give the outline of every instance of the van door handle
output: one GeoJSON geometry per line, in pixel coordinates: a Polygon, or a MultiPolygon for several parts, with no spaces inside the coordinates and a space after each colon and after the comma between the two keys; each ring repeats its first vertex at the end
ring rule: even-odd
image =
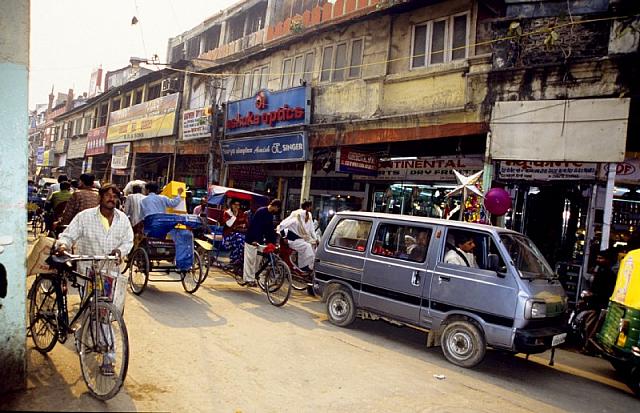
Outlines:
{"type": "Polygon", "coordinates": [[[447,276],[439,276],[439,282],[450,282],[451,278],[447,276]]]}
{"type": "Polygon", "coordinates": [[[421,279],[420,275],[420,271],[416,270],[412,272],[411,283],[414,286],[419,286],[420,284],[421,279]]]}

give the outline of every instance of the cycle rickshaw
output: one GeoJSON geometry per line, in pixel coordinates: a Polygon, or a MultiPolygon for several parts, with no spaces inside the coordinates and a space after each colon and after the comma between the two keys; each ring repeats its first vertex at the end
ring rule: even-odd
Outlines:
{"type": "MultiPolygon", "coordinates": [[[[222,221],[223,212],[230,200],[239,200],[251,213],[259,207],[267,205],[269,200],[266,196],[243,190],[213,185],[209,188],[207,215],[200,218],[209,224],[207,233],[202,233],[196,240],[196,248],[204,258],[205,274],[205,279],[210,267],[215,267],[234,277],[237,283],[242,286],[248,285],[243,280],[242,269],[239,262],[231,263],[227,255],[227,251],[223,246],[223,227],[217,223],[222,221]]],[[[279,247],[275,244],[267,244],[258,254],[262,257],[255,275],[258,287],[265,292],[270,303],[276,306],[282,306],[287,302],[290,296],[292,287],[292,276],[289,266],[279,257],[279,247]]]]}
{"type": "Polygon", "coordinates": [[[193,236],[190,230],[202,226],[202,222],[198,216],[185,214],[154,214],[153,219],[145,218],[145,233],[136,235],[134,242],[134,247],[126,260],[126,265],[123,271],[129,271],[129,286],[134,294],[140,296],[149,282],[181,282],[185,291],[191,294],[195,293],[204,280],[202,258],[193,246],[193,236]],[[167,277],[159,278],[150,278],[150,272],[169,274],[173,272],[180,274],[180,279],[167,277]],[[172,239],[165,238],[168,233],[172,239]]]}

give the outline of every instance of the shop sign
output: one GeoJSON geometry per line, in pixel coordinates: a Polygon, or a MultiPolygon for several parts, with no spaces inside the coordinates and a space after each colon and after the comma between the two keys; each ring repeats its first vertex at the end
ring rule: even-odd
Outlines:
{"type": "Polygon", "coordinates": [[[65,152],[67,148],[67,144],[68,140],[66,139],[62,139],[55,142],[54,151],[55,152],[53,153],[60,154],[65,152]]]}
{"type": "Polygon", "coordinates": [[[183,127],[183,140],[189,140],[193,139],[206,138],[211,136],[211,106],[192,110],[185,110],[182,117],[183,127]]]}
{"type": "Polygon", "coordinates": [[[57,167],[65,167],[66,165],[67,154],[60,154],[57,158],[57,167]]]}
{"type": "Polygon", "coordinates": [[[396,181],[418,181],[441,182],[456,182],[456,178],[454,174],[453,169],[459,172],[463,175],[468,176],[483,169],[484,164],[482,155],[468,155],[459,157],[454,156],[444,157],[423,157],[412,160],[405,160],[381,161],[379,165],[377,176],[354,176],[354,179],[369,180],[396,181]]]}
{"type": "Polygon", "coordinates": [[[92,165],[93,157],[90,156],[83,160],[82,169],[82,173],[91,173],[92,171],[92,165]]]}
{"type": "Polygon", "coordinates": [[[537,161],[501,161],[499,164],[498,179],[526,180],[549,181],[556,180],[595,180],[598,167],[596,163],[573,162],[537,161]]]}
{"type": "Polygon", "coordinates": [[[44,152],[43,157],[43,166],[53,166],[53,161],[54,155],[52,150],[48,150],[44,152]]]}
{"type": "Polygon", "coordinates": [[[275,92],[265,90],[259,91],[255,97],[227,103],[226,113],[225,132],[227,136],[237,134],[284,127],[307,125],[310,121],[310,105],[311,95],[309,86],[302,86],[275,92]]]}
{"type": "Polygon", "coordinates": [[[176,113],[179,101],[179,93],[169,95],[110,113],[109,118],[106,143],[114,143],[160,137],[173,135],[175,127],[176,113]]]}
{"type": "Polygon", "coordinates": [[[86,156],[92,156],[106,153],[106,145],[105,147],[107,132],[107,127],[103,126],[93,129],[89,130],[87,135],[87,139],[86,156]]]}
{"type": "Polygon", "coordinates": [[[44,166],[44,158],[45,148],[42,146],[37,148],[36,161],[36,166],[44,166]]]}
{"type": "Polygon", "coordinates": [[[340,147],[337,149],[336,160],[336,172],[355,174],[377,176],[378,166],[379,161],[377,156],[373,154],[344,147],[340,147]]]}
{"type": "MultiPolygon", "coordinates": [[[[640,159],[626,158],[623,162],[617,163],[616,170],[615,183],[622,184],[628,184],[637,185],[640,180],[640,159]]],[[[600,180],[601,179],[606,181],[609,169],[609,164],[604,164],[599,176],[600,180]]]]}
{"type": "Polygon", "coordinates": [[[288,162],[306,161],[308,157],[308,148],[307,135],[303,132],[298,133],[261,137],[234,139],[228,139],[220,142],[222,155],[225,162],[230,164],[251,163],[288,162]]]}
{"type": "Polygon", "coordinates": [[[259,165],[234,165],[229,167],[229,178],[234,180],[241,181],[264,181],[267,176],[265,169],[259,165]]]}
{"type": "Polygon", "coordinates": [[[85,150],[87,145],[87,138],[78,138],[70,141],[69,146],[67,153],[68,159],[75,159],[84,158],[85,154],[85,150]]]}
{"type": "Polygon", "coordinates": [[[112,147],[112,152],[111,169],[127,169],[131,143],[123,143],[121,144],[114,144],[112,147]]]}

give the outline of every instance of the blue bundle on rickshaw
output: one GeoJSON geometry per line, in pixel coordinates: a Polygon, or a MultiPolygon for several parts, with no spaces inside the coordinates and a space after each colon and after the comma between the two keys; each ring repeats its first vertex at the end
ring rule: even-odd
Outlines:
{"type": "Polygon", "coordinates": [[[196,215],[160,214],[154,214],[144,218],[144,230],[146,235],[153,238],[164,238],[170,233],[175,245],[175,254],[176,268],[181,271],[189,270],[193,265],[193,235],[190,230],[182,229],[176,229],[175,226],[181,224],[192,229],[202,226],[203,224],[200,218],[196,215]]]}
{"type": "Polygon", "coordinates": [[[197,215],[183,214],[169,214],[163,213],[161,214],[155,214],[145,217],[144,222],[144,231],[147,236],[154,238],[165,238],[167,234],[179,224],[181,224],[193,229],[203,225],[201,220],[197,215]]]}

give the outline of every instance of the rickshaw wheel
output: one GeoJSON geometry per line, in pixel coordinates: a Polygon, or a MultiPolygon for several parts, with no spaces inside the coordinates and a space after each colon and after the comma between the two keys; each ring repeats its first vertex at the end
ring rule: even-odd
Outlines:
{"type": "Polygon", "coordinates": [[[635,366],[631,371],[629,375],[629,379],[627,380],[627,384],[637,397],[640,397],[640,366],[635,366]]]}
{"type": "Polygon", "coordinates": [[[129,286],[134,294],[139,295],[143,292],[148,282],[149,274],[149,260],[148,253],[142,248],[137,248],[134,252],[131,257],[129,268],[130,273],[129,280],[129,286]]]}
{"type": "Polygon", "coordinates": [[[199,255],[200,256],[203,267],[203,272],[202,277],[200,283],[201,284],[205,281],[208,276],[208,274],[210,267],[210,260],[209,251],[207,251],[198,246],[196,246],[196,251],[199,255]]]}
{"type": "Polygon", "coordinates": [[[616,372],[625,377],[629,377],[630,376],[632,372],[633,366],[626,362],[614,359],[610,359],[612,360],[609,360],[612,366],[616,371],[616,372]]]}
{"type": "Polygon", "coordinates": [[[197,251],[194,251],[194,256],[193,265],[190,270],[181,272],[181,279],[184,290],[188,293],[192,294],[196,292],[203,280],[203,274],[202,263],[201,258],[197,251]]]}

